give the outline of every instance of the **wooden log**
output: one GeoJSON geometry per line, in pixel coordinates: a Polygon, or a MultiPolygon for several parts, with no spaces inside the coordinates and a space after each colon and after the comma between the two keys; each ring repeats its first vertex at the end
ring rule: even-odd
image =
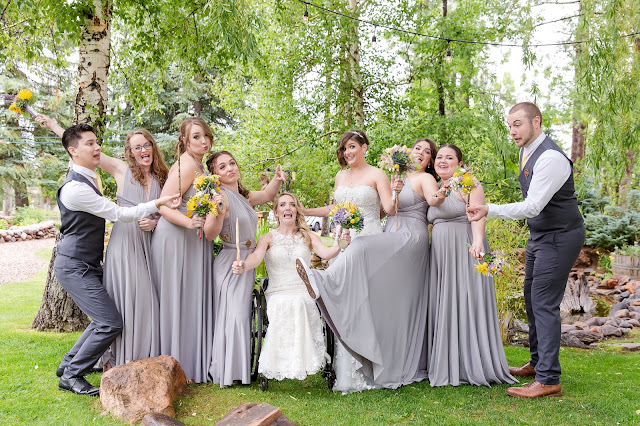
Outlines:
{"type": "Polygon", "coordinates": [[[589,285],[586,276],[582,273],[578,273],[576,277],[571,276],[567,282],[563,299],[560,305],[560,311],[562,322],[566,324],[571,324],[577,321],[584,321],[592,317],[595,313],[596,304],[589,296],[589,285]]]}
{"type": "Polygon", "coordinates": [[[270,425],[278,420],[283,415],[279,408],[266,404],[258,404],[253,402],[249,402],[235,408],[215,425],[219,426],[265,426],[270,425]]]}

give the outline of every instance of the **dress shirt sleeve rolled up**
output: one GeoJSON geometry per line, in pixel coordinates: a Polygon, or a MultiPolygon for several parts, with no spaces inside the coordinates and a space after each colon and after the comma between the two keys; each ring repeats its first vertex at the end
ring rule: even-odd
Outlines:
{"type": "Polygon", "coordinates": [[[554,150],[548,150],[540,155],[534,165],[532,178],[527,195],[524,201],[502,205],[488,204],[489,211],[487,217],[516,220],[531,218],[537,216],[545,207],[557,191],[565,184],[571,173],[571,165],[567,158],[561,153],[554,150]]]}
{"type": "Polygon", "coordinates": [[[154,213],[158,211],[154,200],[131,207],[122,207],[104,197],[97,194],[88,184],[77,181],[71,181],[64,185],[60,192],[60,201],[68,210],[86,212],[113,222],[132,222],[154,213]]]}

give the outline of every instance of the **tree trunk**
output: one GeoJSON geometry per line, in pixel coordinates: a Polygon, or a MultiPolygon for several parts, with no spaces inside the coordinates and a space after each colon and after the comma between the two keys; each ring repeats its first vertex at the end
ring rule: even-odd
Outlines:
{"type": "Polygon", "coordinates": [[[575,163],[580,159],[584,158],[585,150],[584,143],[587,126],[586,123],[580,122],[574,115],[573,120],[572,138],[571,157],[571,161],[575,163]]]}
{"type": "MultiPolygon", "coordinates": [[[[587,123],[581,120],[582,111],[581,102],[578,101],[574,103],[572,123],[573,121],[572,132],[571,160],[574,164],[584,157],[585,153],[585,148],[584,144],[587,127],[587,123]]],[[[583,44],[575,44],[574,74],[574,80],[578,85],[581,78],[581,65],[585,59],[585,50],[583,44]]],[[[589,38],[589,29],[586,18],[582,12],[582,3],[580,3],[578,14],[580,14],[578,26],[576,30],[576,38],[580,40],[589,38]]],[[[579,166],[575,172],[579,172],[579,166]]],[[[577,86],[576,90],[581,89],[577,86]]]]}
{"type": "MultiPolygon", "coordinates": [[[[353,102],[352,108],[355,119],[355,126],[363,130],[365,124],[364,103],[364,88],[362,82],[362,76],[360,66],[360,50],[358,30],[358,24],[354,23],[350,36],[348,55],[353,102]]],[[[357,0],[349,0],[349,4],[348,9],[354,14],[356,14],[357,0]]]]}
{"type": "Polygon", "coordinates": [[[31,328],[41,331],[70,332],[83,330],[89,325],[90,321],[86,315],[80,310],[70,296],[60,285],[55,276],[54,269],[54,264],[56,256],[56,248],[60,237],[58,233],[50,262],[46,283],[40,308],[32,323],[31,328]]]}
{"type": "Polygon", "coordinates": [[[620,181],[618,195],[619,193],[619,201],[626,204],[627,200],[627,195],[631,187],[633,179],[633,173],[635,161],[635,151],[631,148],[627,148],[628,161],[627,165],[624,170],[624,175],[620,181]]]}
{"type": "Polygon", "coordinates": [[[89,123],[93,125],[100,138],[104,127],[104,119],[108,103],[107,92],[107,80],[110,64],[110,22],[111,0],[93,0],[94,11],[93,16],[86,18],[81,30],[81,42],[79,48],[78,83],[78,91],[75,103],[75,123],[89,123]]]}
{"type": "MultiPolygon", "coordinates": [[[[104,122],[108,101],[107,94],[107,80],[110,64],[110,32],[111,0],[93,0],[93,16],[84,19],[84,25],[81,29],[81,40],[79,48],[78,89],[75,104],[75,123],[89,123],[93,125],[100,139],[103,132],[104,122]]],[[[54,248],[50,262],[48,275],[41,306],[32,326],[39,331],[50,330],[61,332],[83,330],[89,323],[89,319],[81,311],[56,280],[53,268],[57,250],[54,248]]]]}
{"type": "Polygon", "coordinates": [[[16,182],[14,189],[15,199],[15,207],[24,207],[29,206],[28,194],[27,187],[26,183],[22,182],[16,182]]]}
{"type": "MultiPolygon", "coordinates": [[[[445,98],[443,65],[442,57],[440,56],[437,61],[437,64],[439,72],[437,76],[437,80],[436,85],[437,85],[438,101],[438,107],[439,115],[443,117],[446,115],[446,105],[445,98]]],[[[443,18],[446,18],[448,13],[448,5],[447,0],[442,0],[442,10],[443,18]]]]}
{"type": "Polygon", "coordinates": [[[560,307],[560,313],[563,323],[573,323],[577,321],[584,321],[592,317],[595,313],[596,304],[589,296],[589,284],[584,273],[572,274],[568,280],[560,307]]]}

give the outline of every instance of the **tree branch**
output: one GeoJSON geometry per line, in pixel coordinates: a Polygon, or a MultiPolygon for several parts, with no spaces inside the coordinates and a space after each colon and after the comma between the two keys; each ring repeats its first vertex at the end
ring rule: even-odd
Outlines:
{"type": "MultiPolygon", "coordinates": [[[[296,147],[288,151],[281,155],[274,157],[270,158],[266,158],[258,162],[258,164],[261,164],[269,162],[278,160],[295,152],[300,149],[308,143],[310,141],[305,141],[296,147]]],[[[340,132],[337,130],[332,130],[321,135],[317,138],[315,140],[321,139],[332,134],[336,134],[340,132]]]]}
{"type": "Polygon", "coordinates": [[[534,28],[535,28],[545,25],[571,19],[583,16],[583,14],[576,14],[578,15],[569,16],[557,19],[557,20],[543,22],[539,24],[534,25],[533,29],[534,28]]]}
{"type": "Polygon", "coordinates": [[[7,9],[11,3],[12,0],[8,0],[7,4],[5,6],[2,11],[2,14],[0,14],[0,20],[3,21],[4,21],[4,16],[7,9]]]}
{"type": "Polygon", "coordinates": [[[569,1],[563,2],[559,1],[553,2],[552,1],[542,2],[532,5],[532,7],[534,7],[544,5],[561,5],[576,4],[581,2],[581,0],[572,0],[574,1],[569,1]]]}

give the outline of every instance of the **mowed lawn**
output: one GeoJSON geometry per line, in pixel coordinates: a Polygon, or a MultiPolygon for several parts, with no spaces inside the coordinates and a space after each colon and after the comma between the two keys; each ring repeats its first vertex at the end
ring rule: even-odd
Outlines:
{"type": "MultiPolygon", "coordinates": [[[[261,392],[256,384],[223,389],[211,384],[189,385],[187,391],[175,403],[178,419],[187,424],[212,425],[236,406],[249,401],[264,402],[279,407],[289,419],[300,425],[443,424],[640,424],[640,353],[623,353],[609,341],[597,350],[561,349],[563,397],[532,400],[522,400],[509,397],[505,394],[506,385],[489,388],[468,386],[431,388],[427,382],[418,383],[395,390],[378,390],[344,396],[332,393],[319,375],[300,381],[270,381],[268,392],[261,392]]],[[[40,303],[46,277],[45,272],[40,272],[30,281],[0,285],[0,425],[15,424],[69,425],[118,424],[122,422],[103,414],[98,398],[82,397],[58,390],[55,370],[62,356],[77,339],[78,334],[39,333],[29,329],[40,303]]],[[[512,365],[520,365],[528,360],[528,349],[519,347],[506,347],[507,358],[512,365]]],[[[636,331],[624,341],[640,341],[640,334],[636,331]]],[[[88,375],[89,382],[99,384],[100,374],[88,375]]]]}

